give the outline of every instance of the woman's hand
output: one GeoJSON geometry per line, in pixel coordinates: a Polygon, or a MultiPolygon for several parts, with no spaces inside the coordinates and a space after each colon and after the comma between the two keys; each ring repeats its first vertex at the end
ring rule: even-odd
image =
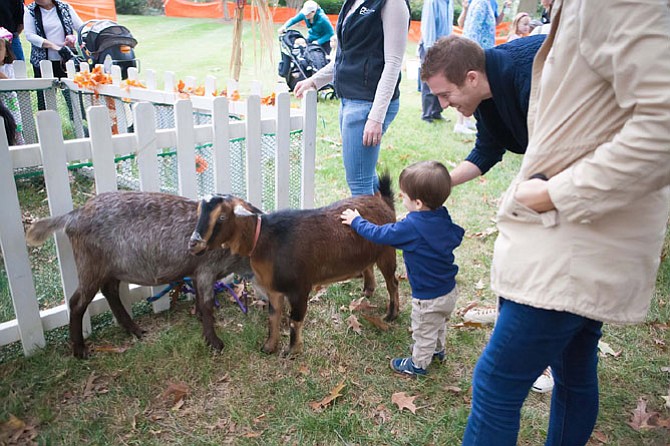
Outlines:
{"type": "Polygon", "coordinates": [[[517,187],[514,197],[519,203],[539,213],[555,209],[555,207],[548,192],[547,181],[540,179],[531,179],[526,181],[521,182],[517,187]]]}
{"type": "Polygon", "coordinates": [[[345,209],[340,216],[341,219],[343,224],[351,226],[352,223],[355,218],[360,216],[360,214],[357,209],[355,210],[349,209],[345,209]]]}
{"type": "Polygon", "coordinates": [[[293,90],[296,98],[300,98],[303,96],[304,92],[310,89],[316,89],[316,85],[313,80],[312,80],[308,78],[297,83],[293,90]]]}
{"type": "Polygon", "coordinates": [[[73,35],[66,35],[64,44],[65,46],[74,47],[76,42],[76,37],[73,35]]]}
{"type": "Polygon", "coordinates": [[[382,124],[373,120],[368,119],[365,124],[363,136],[363,145],[368,146],[375,146],[380,144],[382,136],[382,124]]]}

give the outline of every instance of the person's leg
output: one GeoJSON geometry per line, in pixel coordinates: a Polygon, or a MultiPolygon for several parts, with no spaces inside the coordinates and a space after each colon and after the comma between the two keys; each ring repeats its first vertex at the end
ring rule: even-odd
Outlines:
{"type": "MultiPolygon", "coordinates": [[[[378,187],[376,168],[380,146],[363,146],[363,132],[372,104],[371,102],[342,98],[340,110],[340,126],[343,148],[343,160],[346,177],[352,196],[363,195],[372,195],[378,187]]],[[[399,106],[399,100],[392,100],[389,105],[381,131],[384,133],[397,114],[399,106]]]]}
{"type": "Polygon", "coordinates": [[[17,60],[25,60],[25,58],[23,50],[20,39],[19,34],[15,33],[13,34],[12,47],[12,52],[13,52],[16,59],[17,60]]]}
{"type": "MultiPolygon", "coordinates": [[[[52,61],[53,72],[55,77],[60,79],[63,78],[67,78],[67,73],[62,62],[60,61],[52,61]]],[[[68,109],[68,113],[70,121],[74,121],[73,106],[69,91],[68,89],[62,89],[61,92],[65,101],[66,105],[68,109]]]]}
{"type": "Polygon", "coordinates": [[[411,327],[414,344],[412,351],[412,360],[415,366],[426,369],[431,362],[436,348],[436,343],[439,330],[443,325],[444,319],[439,313],[439,304],[438,299],[426,300],[412,299],[411,327]]]}
{"type": "Polygon", "coordinates": [[[598,343],[601,336],[602,323],[597,321],[590,321],[576,337],[571,341],[558,359],[552,363],[552,371],[554,375],[555,385],[552,397],[550,418],[546,446],[560,446],[583,445],[587,443],[595,425],[598,413],[599,397],[597,368],[598,360],[598,343]]]}
{"type": "MultiPolygon", "coordinates": [[[[473,388],[472,407],[464,435],[463,446],[485,446],[492,445],[501,446],[516,445],[519,428],[521,408],[533,382],[548,365],[557,365],[558,359],[570,354],[573,344],[581,339],[585,330],[596,322],[570,313],[538,309],[501,299],[500,313],[490,340],[476,365],[472,381],[473,388]]],[[[568,409],[574,412],[555,419],[556,426],[562,419],[582,416],[581,409],[570,405],[568,409]]],[[[570,400],[571,394],[558,401],[570,400]]],[[[569,394],[572,389],[565,389],[569,394]]]]}
{"type": "MultiPolygon", "coordinates": [[[[37,96],[38,110],[44,110],[46,109],[46,105],[44,96],[43,92],[38,90],[37,92],[37,96]]],[[[40,68],[38,65],[33,65],[33,70],[35,79],[36,78],[41,78],[42,76],[40,68]]]]}
{"type": "Polygon", "coordinates": [[[422,119],[430,122],[435,119],[442,119],[441,113],[443,109],[440,105],[437,97],[430,92],[430,88],[424,81],[421,84],[422,110],[422,119]]]}
{"type": "Polygon", "coordinates": [[[329,56],[331,52],[331,46],[330,41],[326,41],[320,45],[325,52],[326,56],[329,56]]]}

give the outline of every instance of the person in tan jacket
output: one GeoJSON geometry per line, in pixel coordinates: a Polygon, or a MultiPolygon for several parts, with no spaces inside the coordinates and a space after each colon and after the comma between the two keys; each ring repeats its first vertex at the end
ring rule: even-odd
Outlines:
{"type": "Polygon", "coordinates": [[[650,305],[670,208],[670,60],[670,5],[667,0],[610,0],[605,8],[591,0],[556,0],[552,7],[552,30],[535,58],[528,118],[529,142],[520,171],[502,199],[497,217],[499,234],[495,244],[490,286],[500,297],[500,310],[496,327],[474,370],[472,406],[462,445],[516,445],[519,428],[521,407],[536,376],[551,365],[555,380],[546,445],[586,445],[598,415],[597,347],[603,323],[631,324],[643,321],[650,305]],[[597,27],[589,18],[600,17],[597,27]]]}

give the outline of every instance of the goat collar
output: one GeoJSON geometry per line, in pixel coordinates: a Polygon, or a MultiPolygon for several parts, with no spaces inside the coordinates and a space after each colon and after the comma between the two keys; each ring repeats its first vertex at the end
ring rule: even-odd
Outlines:
{"type": "Polygon", "coordinates": [[[257,221],[254,238],[252,248],[249,254],[250,258],[252,256],[256,247],[260,234],[261,228],[261,224],[262,220],[260,215],[257,216],[257,221]]]}

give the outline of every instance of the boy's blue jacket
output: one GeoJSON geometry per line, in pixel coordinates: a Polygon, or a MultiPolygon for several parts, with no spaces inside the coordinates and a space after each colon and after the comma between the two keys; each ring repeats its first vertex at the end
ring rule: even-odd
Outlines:
{"type": "Polygon", "coordinates": [[[360,235],[370,241],[380,244],[389,245],[402,250],[413,297],[417,299],[431,299],[445,295],[452,291],[456,285],[455,278],[459,268],[454,262],[453,250],[460,245],[464,234],[463,228],[453,223],[446,208],[441,206],[438,210],[410,212],[405,219],[398,222],[379,226],[371,223],[361,217],[354,218],[351,226],[360,235]]]}
{"type": "Polygon", "coordinates": [[[333,26],[328,18],[320,7],[315,14],[312,24],[304,15],[305,14],[299,13],[291,19],[290,19],[284,24],[284,28],[288,29],[291,26],[303,20],[308,29],[308,33],[307,42],[315,42],[321,45],[329,41],[334,34],[333,26]]]}

